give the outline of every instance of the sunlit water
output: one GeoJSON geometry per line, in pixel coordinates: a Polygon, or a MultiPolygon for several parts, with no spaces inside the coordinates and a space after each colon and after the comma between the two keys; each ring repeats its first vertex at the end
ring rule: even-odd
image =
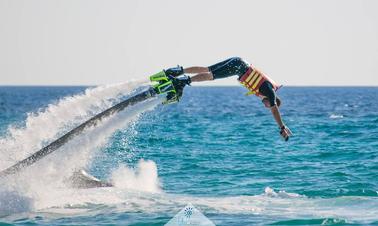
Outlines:
{"type": "MultiPolygon", "coordinates": [[[[188,87],[181,102],[163,107],[158,99],[152,99],[128,109],[110,118],[73,140],[55,153],[13,177],[1,180],[0,197],[0,222],[15,224],[57,225],[100,224],[141,225],[163,225],[190,202],[217,225],[289,224],[293,225],[324,224],[378,224],[378,88],[302,88],[284,87],[279,93],[283,101],[281,110],[286,123],[292,130],[295,136],[288,142],[282,141],[271,115],[256,98],[244,96],[245,90],[240,87],[188,87]],[[115,188],[76,189],[68,188],[63,180],[78,168],[85,168],[94,175],[115,184],[115,188]]],[[[80,87],[0,87],[0,169],[4,169],[17,161],[31,154],[95,114],[133,94],[133,90],[145,84],[139,81],[92,88],[80,87]]]]}

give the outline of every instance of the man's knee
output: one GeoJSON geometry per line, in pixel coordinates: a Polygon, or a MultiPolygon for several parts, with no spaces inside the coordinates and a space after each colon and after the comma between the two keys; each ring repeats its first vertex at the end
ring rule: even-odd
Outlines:
{"type": "Polygon", "coordinates": [[[240,65],[244,67],[248,67],[250,65],[240,57],[232,57],[231,59],[233,62],[234,63],[238,65],[240,65]]]}
{"type": "Polygon", "coordinates": [[[208,80],[214,80],[214,77],[212,72],[209,72],[207,76],[208,80]]]}

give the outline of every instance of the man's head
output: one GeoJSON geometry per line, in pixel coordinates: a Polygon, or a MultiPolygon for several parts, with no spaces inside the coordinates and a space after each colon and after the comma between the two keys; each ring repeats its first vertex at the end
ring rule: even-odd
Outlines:
{"type": "MultiPolygon", "coordinates": [[[[273,107],[271,105],[268,97],[264,97],[262,98],[262,102],[265,106],[265,107],[269,108],[273,107]]],[[[276,97],[276,101],[277,107],[280,107],[281,103],[281,101],[279,97],[277,95],[276,97]]]]}

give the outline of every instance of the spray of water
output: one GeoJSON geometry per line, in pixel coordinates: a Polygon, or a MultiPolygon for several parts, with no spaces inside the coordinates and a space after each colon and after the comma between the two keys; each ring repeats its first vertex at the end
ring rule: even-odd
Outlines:
{"type": "Polygon", "coordinates": [[[125,166],[120,167],[112,173],[112,179],[114,186],[121,189],[136,190],[148,192],[157,193],[161,192],[158,178],[157,169],[156,163],[150,160],[146,161],[142,159],[139,162],[136,169],[132,169],[125,166]]]}
{"type": "Polygon", "coordinates": [[[0,139],[0,169],[4,169],[17,161],[26,157],[38,150],[45,144],[61,135],[76,125],[82,122],[97,113],[109,107],[125,95],[129,94],[134,89],[144,84],[147,81],[130,81],[130,82],[118,84],[101,86],[87,89],[83,94],[67,97],[60,100],[55,104],[51,104],[45,109],[41,109],[37,112],[29,113],[25,122],[25,127],[18,127],[10,126],[6,137],[0,139]]]}
{"type": "MultiPolygon", "coordinates": [[[[16,206],[6,205],[0,212],[4,213],[22,211],[31,207],[39,209],[59,205],[59,197],[77,197],[71,194],[72,189],[66,187],[64,180],[76,170],[87,166],[97,151],[107,143],[108,139],[116,130],[127,127],[128,124],[135,122],[142,113],[153,109],[161,100],[155,98],[133,106],[124,111],[105,119],[95,127],[89,129],[66,144],[57,151],[19,173],[14,177],[10,177],[2,181],[2,189],[0,197],[11,197],[5,194],[11,193],[16,206]],[[7,206],[11,209],[6,210],[7,206]]],[[[4,168],[29,155],[40,148],[46,143],[58,137],[63,133],[92,116],[109,107],[138,87],[144,84],[143,80],[126,83],[87,89],[84,94],[64,98],[56,104],[52,104],[36,113],[29,114],[26,120],[25,127],[21,128],[10,127],[7,137],[1,139],[0,168],[4,168]]],[[[139,182],[134,186],[145,185],[142,178],[148,178],[144,175],[151,172],[150,162],[140,162],[140,169],[134,179],[139,182]]],[[[148,189],[144,186],[142,190],[157,190],[157,184],[149,182],[152,187],[148,189]]],[[[122,173],[120,169],[117,175],[121,177],[122,173]]],[[[69,198],[63,201],[62,203],[70,202],[69,198]]],[[[115,183],[120,184],[120,180],[115,179],[115,183]]],[[[156,171],[152,172],[157,179],[156,171]]],[[[0,203],[6,203],[4,198],[0,203]]],[[[127,168],[123,167],[123,171],[127,168]]]]}

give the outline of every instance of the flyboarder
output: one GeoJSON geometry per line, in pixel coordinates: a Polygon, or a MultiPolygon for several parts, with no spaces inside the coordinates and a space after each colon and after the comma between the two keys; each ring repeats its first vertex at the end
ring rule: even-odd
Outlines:
{"type": "MultiPolygon", "coordinates": [[[[99,113],[71,130],[54,141],[45,146],[33,154],[21,160],[5,169],[0,172],[0,179],[14,174],[38,161],[57,150],[75,137],[84,132],[89,128],[97,125],[101,120],[126,109],[128,107],[158,95],[167,95],[163,104],[175,103],[182,97],[184,87],[192,82],[198,82],[224,78],[237,75],[239,82],[249,90],[248,94],[254,94],[262,99],[265,106],[270,109],[280,129],[281,136],[287,141],[292,134],[289,128],[283,122],[278,108],[281,104],[281,100],[276,96],[276,92],[280,87],[271,79],[252,65],[247,63],[239,57],[234,57],[208,67],[198,67],[200,66],[185,68],[179,66],[162,71],[150,76],[151,82],[155,83],[145,90],[132,96],[109,108],[99,113]],[[191,77],[185,74],[196,74],[191,77]]],[[[90,176],[80,171],[70,178],[76,185],[78,181],[84,181],[82,186],[86,187],[95,186],[112,186],[110,183],[104,182],[90,176]]]]}
{"type": "Polygon", "coordinates": [[[279,109],[281,102],[280,98],[276,95],[276,91],[281,87],[266,75],[257,69],[251,64],[248,63],[239,57],[233,57],[208,67],[196,66],[185,68],[179,66],[165,70],[166,75],[176,77],[185,74],[195,74],[194,76],[188,77],[186,83],[208,81],[234,76],[238,76],[238,81],[249,90],[248,95],[253,94],[260,98],[265,107],[269,108],[280,130],[280,134],[286,142],[292,134],[289,128],[283,122],[279,109]]]}

